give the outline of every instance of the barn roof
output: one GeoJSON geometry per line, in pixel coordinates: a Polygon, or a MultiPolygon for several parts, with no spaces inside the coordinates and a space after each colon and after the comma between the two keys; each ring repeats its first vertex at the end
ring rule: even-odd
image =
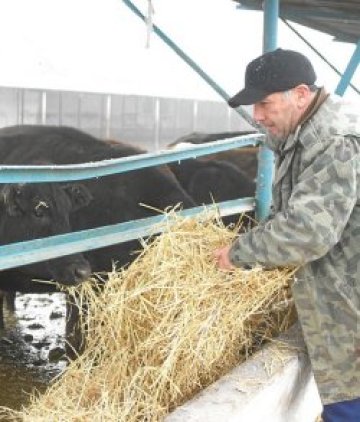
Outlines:
{"type": "MultiPolygon", "coordinates": [[[[360,0],[279,0],[279,15],[280,17],[329,34],[333,36],[337,41],[356,43],[360,40],[360,0]]],[[[232,0],[238,3],[240,7],[253,10],[263,10],[263,0],[232,0]]]]}

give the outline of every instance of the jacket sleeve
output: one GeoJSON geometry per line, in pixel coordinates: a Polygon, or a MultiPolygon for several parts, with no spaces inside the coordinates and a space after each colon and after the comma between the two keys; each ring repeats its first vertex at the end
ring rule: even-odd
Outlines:
{"type": "Polygon", "coordinates": [[[324,255],[338,242],[356,203],[359,189],[358,182],[359,148],[355,139],[342,138],[334,140],[321,154],[317,155],[299,176],[297,184],[293,188],[287,207],[283,210],[274,214],[270,220],[246,233],[238,236],[230,250],[229,257],[232,263],[236,266],[260,264],[267,267],[278,266],[298,266],[317,259],[324,255]]]}

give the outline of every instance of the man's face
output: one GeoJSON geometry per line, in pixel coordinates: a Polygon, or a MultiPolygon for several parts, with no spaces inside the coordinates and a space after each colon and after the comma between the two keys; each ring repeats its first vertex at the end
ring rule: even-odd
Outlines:
{"type": "Polygon", "coordinates": [[[269,95],[259,102],[254,104],[254,119],[265,127],[273,138],[281,140],[286,138],[291,132],[295,130],[297,122],[299,121],[299,109],[296,102],[296,96],[292,90],[285,92],[277,92],[269,95]]]}

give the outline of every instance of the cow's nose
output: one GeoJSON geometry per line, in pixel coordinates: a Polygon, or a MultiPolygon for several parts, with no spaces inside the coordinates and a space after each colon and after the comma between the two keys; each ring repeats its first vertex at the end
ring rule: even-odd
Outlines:
{"type": "Polygon", "coordinates": [[[74,271],[74,278],[77,283],[84,281],[90,277],[91,273],[91,268],[89,264],[87,263],[83,263],[83,264],[75,266],[74,271]]]}

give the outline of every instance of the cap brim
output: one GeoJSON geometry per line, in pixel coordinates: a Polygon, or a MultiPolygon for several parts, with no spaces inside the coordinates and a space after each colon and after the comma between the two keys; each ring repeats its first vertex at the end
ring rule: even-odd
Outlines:
{"type": "Polygon", "coordinates": [[[269,93],[263,90],[251,87],[249,88],[245,88],[239,92],[234,96],[228,100],[228,103],[230,107],[234,108],[239,106],[240,105],[251,105],[264,99],[269,93]]]}

